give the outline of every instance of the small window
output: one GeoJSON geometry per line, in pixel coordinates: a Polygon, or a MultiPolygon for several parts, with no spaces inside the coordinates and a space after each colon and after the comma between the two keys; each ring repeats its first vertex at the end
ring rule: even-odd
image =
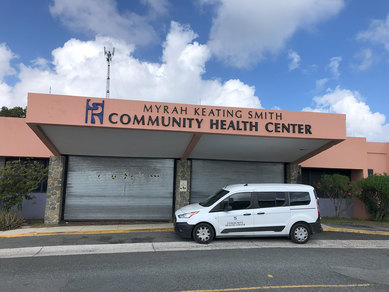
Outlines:
{"type": "Polygon", "coordinates": [[[309,192],[289,192],[290,200],[290,204],[291,206],[304,205],[309,205],[311,201],[310,198],[309,192]]]}
{"type": "Polygon", "coordinates": [[[232,210],[236,210],[247,209],[251,206],[251,193],[236,193],[227,198],[226,201],[229,202],[232,208],[232,210]]]}
{"type": "Polygon", "coordinates": [[[368,169],[368,176],[370,176],[374,174],[374,170],[372,169],[368,169]]]}
{"type": "Polygon", "coordinates": [[[286,193],[284,192],[258,192],[257,195],[257,200],[259,208],[266,208],[284,206],[286,205],[286,193]]]}

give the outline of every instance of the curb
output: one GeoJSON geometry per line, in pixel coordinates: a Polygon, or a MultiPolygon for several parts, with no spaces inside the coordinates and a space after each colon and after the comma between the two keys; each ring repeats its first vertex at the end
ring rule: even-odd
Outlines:
{"type": "Polygon", "coordinates": [[[67,235],[90,234],[104,234],[121,233],[144,232],[161,232],[174,231],[174,229],[172,228],[143,228],[139,229],[129,229],[107,230],[98,230],[76,231],[68,231],[46,232],[33,232],[17,234],[0,235],[0,238],[8,238],[25,237],[40,236],[63,235],[67,235]]]}
{"type": "Polygon", "coordinates": [[[332,232],[337,232],[356,233],[362,234],[377,235],[384,235],[389,236],[389,232],[383,231],[377,231],[361,230],[355,229],[339,228],[327,227],[323,227],[323,231],[332,232]]]}

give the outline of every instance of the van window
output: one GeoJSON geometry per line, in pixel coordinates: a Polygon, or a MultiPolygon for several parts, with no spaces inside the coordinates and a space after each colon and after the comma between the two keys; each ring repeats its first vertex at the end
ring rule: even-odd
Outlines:
{"type": "Polygon", "coordinates": [[[247,209],[251,207],[251,193],[237,193],[228,197],[215,206],[210,212],[216,212],[225,211],[226,206],[232,201],[229,200],[230,198],[234,201],[231,205],[232,209],[230,210],[236,210],[247,209]]]}
{"type": "Polygon", "coordinates": [[[309,192],[289,192],[290,200],[290,204],[291,206],[304,205],[309,205],[311,201],[309,192]]]}
{"type": "Polygon", "coordinates": [[[204,201],[199,203],[200,205],[204,207],[208,207],[210,206],[227,194],[229,193],[229,191],[222,189],[215,194],[209,197],[204,201]]]}
{"type": "Polygon", "coordinates": [[[257,192],[256,195],[257,200],[259,208],[265,208],[274,207],[285,206],[287,202],[286,199],[287,197],[285,192],[257,192]]]}
{"type": "Polygon", "coordinates": [[[230,200],[232,197],[233,201],[232,204],[230,204],[232,208],[232,210],[237,210],[246,209],[250,207],[251,205],[251,193],[246,193],[237,193],[230,196],[225,200],[228,202],[232,201],[230,200]]]}

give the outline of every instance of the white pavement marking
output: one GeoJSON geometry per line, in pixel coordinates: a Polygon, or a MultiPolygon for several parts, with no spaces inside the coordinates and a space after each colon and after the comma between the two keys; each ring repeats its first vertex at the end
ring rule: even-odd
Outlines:
{"type": "Polygon", "coordinates": [[[190,251],[211,250],[234,249],[269,248],[331,248],[376,249],[389,249],[389,241],[385,240],[313,240],[306,244],[302,245],[297,244],[287,241],[255,241],[251,240],[245,241],[217,241],[217,240],[207,245],[203,245],[192,242],[165,242],[143,243],[109,244],[87,245],[46,246],[17,248],[8,248],[0,250],[0,258],[38,257],[47,256],[60,256],[79,255],[102,254],[125,253],[144,252],[190,251]]]}

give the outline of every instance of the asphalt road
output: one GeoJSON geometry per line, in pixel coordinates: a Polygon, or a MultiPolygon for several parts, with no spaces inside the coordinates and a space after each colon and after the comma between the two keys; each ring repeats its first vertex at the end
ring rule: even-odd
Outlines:
{"type": "MultiPolygon", "coordinates": [[[[0,248],[11,248],[23,247],[46,246],[71,245],[102,244],[112,244],[135,243],[160,242],[192,242],[189,240],[183,239],[170,230],[166,232],[137,232],[125,233],[103,234],[64,235],[46,236],[19,237],[13,238],[0,238],[0,248]]],[[[379,235],[370,235],[353,233],[331,232],[324,232],[313,235],[311,239],[312,241],[323,240],[387,240],[389,249],[389,236],[379,235]]],[[[281,242],[285,241],[289,242],[289,238],[250,238],[253,240],[261,242],[262,241],[277,240],[281,242]]],[[[217,241],[222,241],[227,242],[232,239],[217,239],[217,241]]],[[[238,239],[233,239],[244,242],[248,238],[242,238],[238,239]]]]}
{"type": "Polygon", "coordinates": [[[189,291],[193,290],[230,291],[258,291],[267,290],[272,287],[271,291],[389,291],[389,249],[317,249],[295,248],[268,248],[266,249],[243,249],[200,251],[186,251],[90,255],[34,257],[26,258],[0,259],[0,291],[141,291],[189,291]],[[280,286],[276,290],[273,286],[280,286]]]}

